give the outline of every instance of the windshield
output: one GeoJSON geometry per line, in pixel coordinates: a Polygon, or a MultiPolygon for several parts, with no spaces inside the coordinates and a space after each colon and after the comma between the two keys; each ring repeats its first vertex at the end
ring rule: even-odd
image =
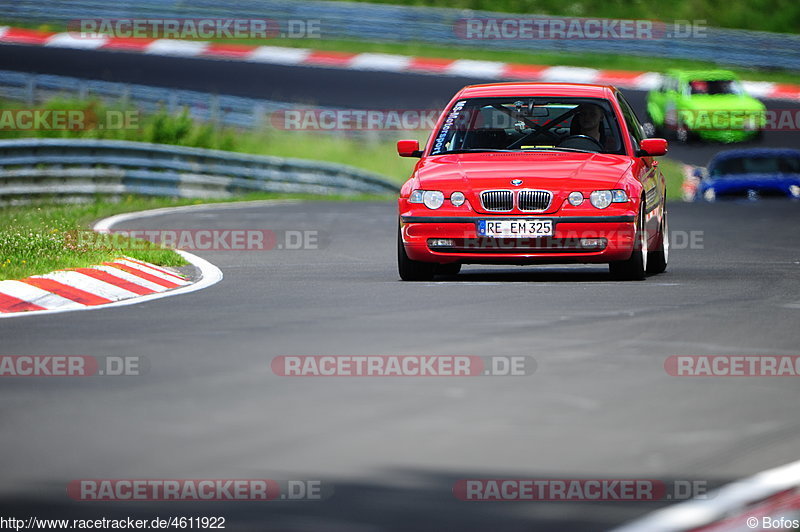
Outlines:
{"type": "Polygon", "coordinates": [[[774,174],[785,173],[800,174],[800,158],[783,156],[772,156],[768,157],[743,157],[728,159],[720,162],[711,171],[711,176],[720,176],[752,173],[759,174],[774,174]]]}
{"type": "Polygon", "coordinates": [[[743,90],[738,82],[734,80],[692,80],[689,84],[690,91],[692,95],[710,95],[731,94],[738,95],[743,94],[743,90]]]}
{"type": "Polygon", "coordinates": [[[604,99],[581,98],[525,97],[508,98],[480,98],[459,100],[450,110],[445,121],[434,137],[433,155],[456,153],[488,151],[572,151],[594,153],[624,153],[624,146],[621,140],[619,125],[608,101],[604,99]]]}

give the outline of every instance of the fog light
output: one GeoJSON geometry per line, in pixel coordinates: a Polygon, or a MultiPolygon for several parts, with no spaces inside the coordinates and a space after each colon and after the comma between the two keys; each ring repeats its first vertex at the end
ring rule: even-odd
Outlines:
{"type": "Polygon", "coordinates": [[[601,238],[586,238],[580,240],[581,247],[586,248],[601,248],[605,247],[605,239],[601,238]]]}
{"type": "Polygon", "coordinates": [[[465,201],[465,195],[459,191],[455,191],[450,195],[450,200],[453,205],[457,207],[461,206],[465,201]]]}
{"type": "Polygon", "coordinates": [[[429,239],[428,242],[429,247],[433,248],[436,247],[452,247],[456,244],[453,239],[447,239],[442,238],[438,239],[429,239]]]}

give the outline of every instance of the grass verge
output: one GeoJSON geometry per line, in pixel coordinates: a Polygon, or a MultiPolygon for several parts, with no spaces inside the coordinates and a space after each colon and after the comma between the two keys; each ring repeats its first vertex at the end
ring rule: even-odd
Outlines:
{"type": "Polygon", "coordinates": [[[140,239],[116,238],[99,241],[88,236],[92,222],[116,214],[157,208],[214,203],[271,199],[340,200],[359,201],[381,199],[386,197],[364,196],[314,196],[256,193],[233,199],[205,200],[127,196],[116,201],[100,198],[85,204],[70,204],[40,203],[32,205],[0,207],[0,280],[19,279],[56,270],[91,266],[123,256],[127,256],[159,265],[176,267],[187,264],[183,258],[172,250],[140,239]]]}

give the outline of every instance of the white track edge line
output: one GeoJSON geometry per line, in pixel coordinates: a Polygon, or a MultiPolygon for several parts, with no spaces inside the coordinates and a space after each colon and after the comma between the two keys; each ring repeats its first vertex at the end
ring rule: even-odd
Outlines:
{"type": "Polygon", "coordinates": [[[732,511],[743,510],[745,505],[767,499],[790,488],[800,486],[800,460],[763,471],[723,486],[711,492],[703,499],[693,499],[652,512],[630,523],[614,529],[612,532],[678,532],[712,525],[723,519],[734,516],[728,514],[732,511]],[[744,491],[751,493],[749,499],[742,496],[744,491]]]}
{"type": "MultiPolygon", "coordinates": [[[[195,255],[182,250],[174,250],[201,271],[201,278],[196,282],[178,288],[105,304],[72,309],[55,309],[9,313],[0,313],[0,319],[4,319],[98,309],[131,305],[177,295],[185,294],[203,289],[212,286],[223,279],[223,273],[217,266],[195,255]]],[[[262,206],[274,206],[298,203],[302,200],[254,200],[252,201],[202,204],[152,209],[115,215],[97,221],[91,228],[97,232],[109,232],[113,226],[124,221],[189,211],[223,209],[241,209],[262,206]]]]}

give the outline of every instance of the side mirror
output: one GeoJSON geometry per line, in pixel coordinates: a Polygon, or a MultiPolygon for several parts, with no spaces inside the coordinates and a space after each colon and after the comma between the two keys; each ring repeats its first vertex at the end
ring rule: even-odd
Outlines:
{"type": "Polygon", "coordinates": [[[400,157],[421,157],[422,153],[420,150],[419,141],[417,140],[398,140],[397,143],[397,151],[400,157]]]}
{"type": "Polygon", "coordinates": [[[637,152],[637,156],[661,156],[666,154],[668,150],[668,144],[666,140],[662,138],[649,138],[641,141],[640,148],[637,152]]]}
{"type": "Polygon", "coordinates": [[[701,180],[706,178],[707,176],[707,172],[706,168],[700,167],[695,167],[692,172],[692,177],[696,178],[701,180]]]}

